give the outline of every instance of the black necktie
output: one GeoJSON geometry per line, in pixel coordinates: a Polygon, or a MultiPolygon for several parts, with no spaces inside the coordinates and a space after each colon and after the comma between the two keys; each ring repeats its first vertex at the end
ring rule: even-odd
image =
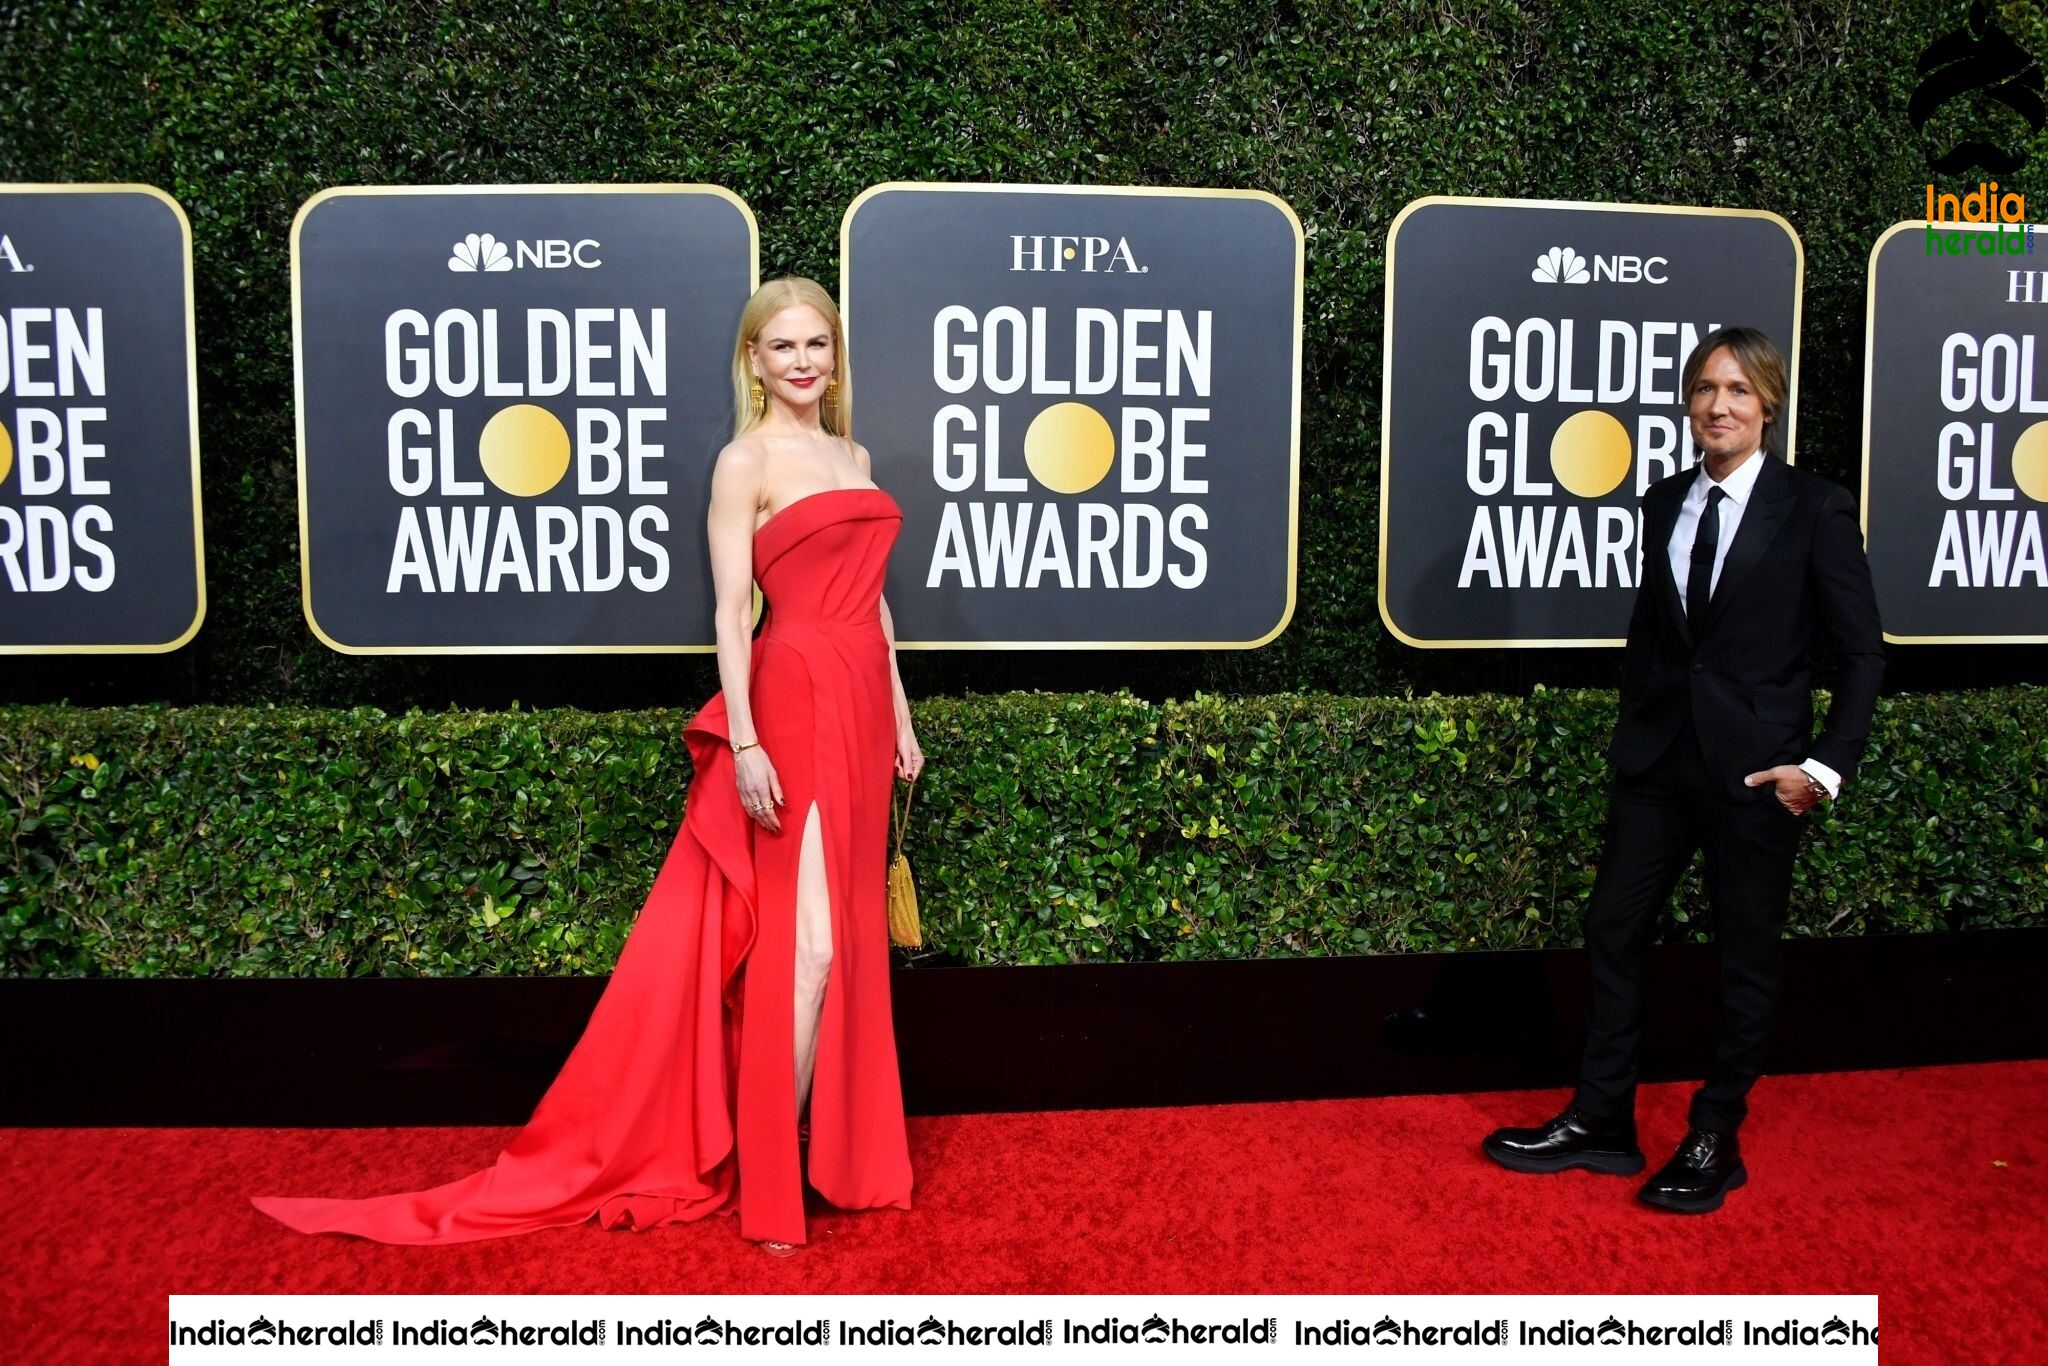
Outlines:
{"type": "Polygon", "coordinates": [[[1686,599],[1688,621],[1697,626],[1706,611],[1711,594],[1713,572],[1719,537],[1719,503],[1728,496],[1719,486],[1709,490],[1705,509],[1700,519],[1691,551],[1686,599]]]}

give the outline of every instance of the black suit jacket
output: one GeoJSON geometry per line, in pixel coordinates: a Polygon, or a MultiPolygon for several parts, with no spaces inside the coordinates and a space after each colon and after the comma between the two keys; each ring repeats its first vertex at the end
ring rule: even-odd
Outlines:
{"type": "Polygon", "coordinates": [[[1690,624],[1669,563],[1668,544],[1684,497],[1698,474],[1689,469],[1655,483],[1644,495],[1643,567],[1624,652],[1619,717],[1609,748],[1609,761],[1625,776],[1640,776],[1663,754],[1690,713],[1708,769],[1730,797],[1752,796],[1769,788],[1745,789],[1742,780],[1749,773],[1813,757],[1849,779],[1863,750],[1883,671],[1883,638],[1854,502],[1843,488],[1767,455],[1701,622],[1690,624]],[[1810,648],[1818,636],[1840,656],[1826,727],[1814,737],[1810,648]]]}

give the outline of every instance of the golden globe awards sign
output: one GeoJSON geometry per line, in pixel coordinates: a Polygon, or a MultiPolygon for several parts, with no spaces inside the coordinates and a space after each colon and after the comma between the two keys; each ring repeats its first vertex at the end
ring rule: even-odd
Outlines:
{"type": "Polygon", "coordinates": [[[857,434],[874,456],[877,477],[906,510],[886,592],[903,644],[951,648],[1253,647],[1273,639],[1293,612],[1303,234],[1293,212],[1274,196],[1244,191],[892,184],[870,188],[847,211],[842,226],[842,287],[857,434]]]}
{"type": "Polygon", "coordinates": [[[205,612],[189,224],[177,203],[158,189],[137,185],[0,185],[0,653],[154,653],[175,649],[195,635],[205,612]]]}
{"type": "Polygon", "coordinates": [[[1724,324],[1759,327],[1789,355],[1796,401],[1798,317],[1804,254],[1790,226],[1773,214],[1735,210],[1431,197],[1412,202],[1397,217],[1389,233],[1383,400],[1380,613],[1390,632],[1414,647],[1621,645],[1645,553],[1638,503],[1650,483],[1697,464],[1678,381],[1698,338],[1724,324]]]}
{"type": "Polygon", "coordinates": [[[683,185],[331,189],[307,201],[292,229],[304,609],[313,631],[334,649],[362,653],[679,651],[714,647],[705,517],[712,460],[731,430],[730,348],[758,266],[754,219],[742,201],[717,187],[683,185]]]}
{"type": "Polygon", "coordinates": [[[1865,465],[1862,511],[1868,554],[1887,639],[1902,642],[2048,642],[2048,548],[2043,525],[2048,503],[2048,258],[1996,249],[2023,244],[2025,235],[1993,225],[1905,222],[1886,231],[1871,252],[1866,346],[1865,465]]]}

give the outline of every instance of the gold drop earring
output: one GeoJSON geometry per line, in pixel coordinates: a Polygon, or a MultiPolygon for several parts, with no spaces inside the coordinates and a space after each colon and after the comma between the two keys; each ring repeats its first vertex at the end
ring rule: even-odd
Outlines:
{"type": "Polygon", "coordinates": [[[765,413],[766,401],[766,393],[757,375],[750,381],[750,398],[753,416],[759,418],[765,413]]]}
{"type": "Polygon", "coordinates": [[[836,372],[826,385],[823,397],[829,409],[836,413],[839,399],[840,386],[836,372]]]}

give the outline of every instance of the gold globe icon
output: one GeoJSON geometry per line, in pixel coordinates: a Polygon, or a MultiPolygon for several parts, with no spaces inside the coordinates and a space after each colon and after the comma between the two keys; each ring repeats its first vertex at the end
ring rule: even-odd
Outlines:
{"type": "Polygon", "coordinates": [[[1115,440],[1107,420],[1091,406],[1077,402],[1061,402],[1044,409],[1032,420],[1024,439],[1025,461],[1033,477],[1043,486],[1057,493],[1078,494],[1095,487],[1109,472],[1115,460],[1115,440]]]}
{"type": "Polygon", "coordinates": [[[1633,449],[1626,429],[1616,417],[1595,408],[1573,414],[1562,422],[1553,436],[1550,451],[1551,467],[1558,483],[1572,494],[1589,500],[1603,497],[1619,486],[1630,470],[1633,449]]]}
{"type": "Polygon", "coordinates": [[[545,408],[530,404],[514,404],[498,412],[486,424],[479,438],[480,463],[487,478],[502,491],[518,497],[535,497],[550,491],[566,474],[570,461],[570,441],[563,423],[545,408]]]}
{"type": "Polygon", "coordinates": [[[2015,445],[2013,456],[2013,476],[2015,484],[2029,498],[2037,502],[2048,503],[2048,421],[2034,423],[2022,433],[2015,445]]]}
{"type": "Polygon", "coordinates": [[[0,483],[4,483],[12,468],[14,453],[11,437],[4,424],[0,424],[0,483]]]}

